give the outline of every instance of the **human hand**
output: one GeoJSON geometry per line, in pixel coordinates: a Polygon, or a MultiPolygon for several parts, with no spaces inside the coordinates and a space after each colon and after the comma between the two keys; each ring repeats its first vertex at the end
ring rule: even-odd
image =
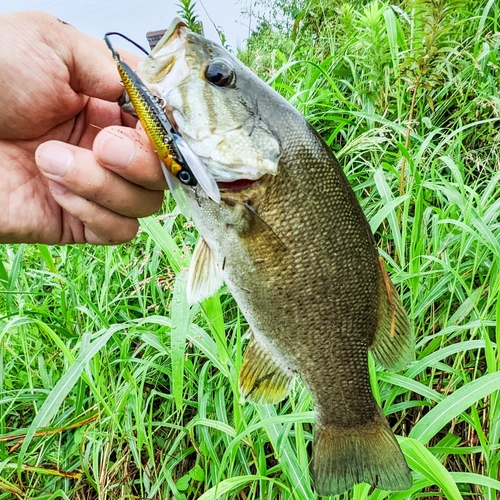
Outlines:
{"type": "MultiPolygon", "coordinates": [[[[0,115],[0,243],[16,243],[21,242],[55,244],[80,243],[113,244],[131,240],[138,230],[137,218],[152,214],[160,208],[166,186],[157,156],[142,130],[131,128],[136,121],[123,114],[116,102],[122,92],[116,65],[104,43],[81,32],[50,15],[35,10],[0,16],[0,94],[3,106],[0,115]]],[[[125,60],[134,65],[134,56],[123,54],[125,60]]]]}

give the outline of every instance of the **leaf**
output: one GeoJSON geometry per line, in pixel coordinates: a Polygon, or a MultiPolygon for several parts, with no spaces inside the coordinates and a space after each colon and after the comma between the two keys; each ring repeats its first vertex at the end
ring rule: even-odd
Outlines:
{"type": "Polygon", "coordinates": [[[57,270],[53,259],[49,249],[47,245],[41,244],[37,244],[36,246],[40,253],[47,266],[47,267],[52,273],[57,274],[57,270]]]}
{"type": "MultiPolygon", "coordinates": [[[[223,366],[220,362],[216,343],[210,335],[197,325],[191,323],[190,328],[187,334],[187,339],[201,351],[206,355],[212,365],[220,371],[226,376],[229,376],[229,370],[227,366],[223,366]]],[[[148,316],[134,321],[139,326],[150,324],[166,327],[171,330],[172,326],[172,319],[162,316],[148,316]]],[[[166,355],[166,350],[160,346],[161,342],[157,335],[151,333],[143,339],[154,347],[156,345],[159,352],[166,355]]],[[[0,338],[2,332],[0,330],[0,338]]]]}
{"type": "MultiPolygon", "coordinates": [[[[311,487],[311,482],[309,478],[309,471],[301,468],[295,452],[287,438],[283,439],[285,426],[280,423],[276,423],[270,424],[266,422],[266,430],[272,443],[278,457],[283,470],[294,487],[293,492],[294,497],[301,500],[308,500],[314,497],[311,487]]],[[[271,405],[256,405],[261,418],[263,420],[271,419],[275,417],[282,418],[277,416],[275,407],[271,405]]]]}
{"type": "Polygon", "coordinates": [[[141,226],[154,241],[162,250],[167,258],[170,265],[177,275],[183,267],[185,267],[190,263],[181,258],[182,252],[169,232],[162,227],[155,217],[146,217],[139,220],[141,226]]]}
{"type": "MultiPolygon", "coordinates": [[[[391,233],[394,241],[395,248],[401,260],[401,264],[404,265],[404,250],[401,232],[399,226],[398,217],[395,208],[393,195],[391,190],[385,178],[384,170],[382,168],[378,168],[374,174],[374,178],[376,186],[384,205],[389,206],[394,209],[387,212],[387,220],[391,229],[391,233]]],[[[405,201],[401,199],[399,202],[405,201]]]]}
{"type": "Polygon", "coordinates": [[[214,500],[218,499],[227,493],[237,490],[238,491],[244,488],[249,483],[255,481],[268,481],[278,485],[286,491],[290,492],[283,483],[268,477],[262,476],[245,475],[243,476],[238,476],[224,480],[213,487],[198,498],[198,500],[214,500]]]}
{"type": "Polygon", "coordinates": [[[11,292],[6,295],[6,313],[14,312],[14,293],[18,279],[20,275],[21,271],[21,266],[22,260],[24,256],[25,245],[20,245],[18,250],[14,257],[11,267],[6,286],[6,291],[11,292]]]}
{"type": "Polygon", "coordinates": [[[389,43],[389,47],[392,61],[393,69],[395,77],[399,77],[399,60],[398,56],[399,50],[398,44],[397,29],[397,20],[393,10],[390,8],[386,8],[383,13],[385,21],[385,25],[387,33],[387,39],[389,43]]]}
{"type": "Polygon", "coordinates": [[[204,481],[205,477],[205,475],[204,471],[199,465],[195,465],[189,472],[190,477],[194,480],[197,481],[204,481]]]}
{"type": "Polygon", "coordinates": [[[441,394],[433,389],[413,379],[395,373],[385,372],[377,372],[378,379],[392,385],[398,386],[422,396],[427,400],[440,402],[443,398],[441,394]]]}
{"type": "Polygon", "coordinates": [[[226,423],[215,420],[204,418],[195,418],[187,425],[186,429],[190,429],[196,426],[203,426],[212,428],[224,433],[232,437],[236,435],[235,429],[226,423]]]}
{"type": "Polygon", "coordinates": [[[171,353],[173,394],[177,409],[181,410],[183,405],[184,369],[184,360],[187,334],[191,323],[190,308],[186,298],[187,273],[181,272],[177,277],[175,282],[171,308],[171,353]]]}
{"type": "Polygon", "coordinates": [[[494,489],[500,492],[500,481],[480,474],[463,472],[451,472],[450,474],[453,478],[456,483],[463,483],[483,486],[485,487],[494,489]]]}
{"type": "Polygon", "coordinates": [[[412,363],[405,373],[405,378],[412,379],[414,378],[428,368],[436,365],[440,361],[452,356],[453,355],[460,352],[465,352],[469,350],[483,349],[486,343],[482,340],[471,340],[469,341],[463,341],[445,347],[432,352],[426,356],[412,363]]]}
{"type": "Polygon", "coordinates": [[[25,454],[37,429],[46,426],[57,412],[67,395],[73,388],[87,364],[106,344],[113,334],[124,328],[124,325],[115,325],[107,330],[101,330],[101,335],[97,334],[97,339],[85,347],[79,354],[75,361],[59,380],[49,394],[28,429],[19,454],[18,463],[19,473],[21,472],[21,468],[25,454]]]}
{"type": "Polygon", "coordinates": [[[433,437],[447,424],[461,413],[481,399],[500,389],[500,372],[489,374],[472,381],[461,387],[438,404],[417,423],[410,432],[410,437],[423,443],[427,443],[433,437]]]}
{"type": "Polygon", "coordinates": [[[0,284],[3,284],[4,288],[7,283],[8,281],[8,274],[4,265],[2,261],[0,259],[0,284]]]}
{"type": "Polygon", "coordinates": [[[203,301],[202,308],[204,314],[213,337],[215,340],[217,345],[218,353],[221,364],[226,365],[228,358],[228,348],[226,338],[224,319],[220,298],[220,294],[218,292],[203,301]]]}
{"type": "Polygon", "coordinates": [[[175,484],[177,489],[180,491],[184,491],[188,489],[189,487],[191,478],[189,474],[186,474],[177,480],[175,484]]]}
{"type": "Polygon", "coordinates": [[[396,212],[396,208],[411,196],[407,194],[396,198],[389,202],[383,204],[382,208],[371,218],[369,222],[371,230],[375,233],[384,220],[396,212]]]}
{"type": "Polygon", "coordinates": [[[433,454],[421,443],[415,439],[407,438],[398,438],[399,442],[408,464],[411,469],[421,474],[425,477],[433,481],[433,483],[440,487],[445,494],[448,500],[463,500],[462,496],[456,485],[451,475],[433,454]]]}

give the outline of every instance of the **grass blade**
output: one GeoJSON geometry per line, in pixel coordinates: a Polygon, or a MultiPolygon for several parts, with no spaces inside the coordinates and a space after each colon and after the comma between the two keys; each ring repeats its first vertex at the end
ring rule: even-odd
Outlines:
{"type": "MultiPolygon", "coordinates": [[[[298,500],[309,500],[314,497],[311,487],[311,482],[309,478],[309,471],[301,468],[295,452],[292,447],[288,439],[283,439],[282,435],[285,429],[285,425],[278,423],[266,425],[266,430],[279,458],[283,470],[290,482],[294,487],[292,493],[294,498],[298,500]],[[279,441],[282,446],[277,446],[279,441]]],[[[275,407],[271,405],[256,405],[258,411],[262,420],[269,419],[277,416],[275,407]]]]}
{"type": "Polygon", "coordinates": [[[427,443],[434,436],[448,423],[478,401],[486,397],[495,391],[500,390],[500,372],[489,374],[472,381],[458,389],[452,394],[446,397],[445,400],[439,403],[414,426],[410,433],[410,437],[423,443],[427,443]]]}
{"type": "Polygon", "coordinates": [[[261,476],[245,475],[247,476],[240,476],[227,479],[222,481],[201,495],[198,500],[217,500],[226,494],[234,491],[243,489],[248,483],[256,481],[269,481],[278,485],[287,490],[287,488],[280,482],[272,478],[261,476]]]}
{"type": "Polygon", "coordinates": [[[95,335],[97,338],[82,351],[71,366],[58,381],[47,397],[28,429],[19,454],[18,461],[19,473],[20,473],[23,460],[25,454],[37,429],[46,426],[57,412],[68,393],[72,390],[89,361],[103,348],[112,336],[114,334],[125,327],[122,325],[115,325],[107,330],[102,331],[95,335]]]}
{"type": "Polygon", "coordinates": [[[187,272],[180,272],[177,277],[175,283],[171,309],[171,351],[172,373],[172,380],[174,399],[178,410],[182,410],[183,402],[184,372],[184,363],[186,340],[191,321],[190,312],[190,307],[187,301],[186,291],[187,283],[187,272]]]}
{"type": "Polygon", "coordinates": [[[464,500],[456,484],[451,475],[435,456],[417,440],[409,438],[400,438],[399,441],[407,462],[411,469],[420,473],[442,489],[448,500],[464,500]]]}

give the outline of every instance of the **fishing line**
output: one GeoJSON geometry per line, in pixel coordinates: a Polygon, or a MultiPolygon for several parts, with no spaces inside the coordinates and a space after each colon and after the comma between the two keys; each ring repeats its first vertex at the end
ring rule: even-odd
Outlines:
{"type": "Polygon", "coordinates": [[[139,49],[148,56],[149,56],[149,52],[136,42],[130,38],[123,34],[118,32],[108,32],[104,35],[104,39],[105,39],[108,46],[109,47],[111,46],[110,45],[106,39],[110,36],[117,36],[121,37],[129,42],[139,49]]]}

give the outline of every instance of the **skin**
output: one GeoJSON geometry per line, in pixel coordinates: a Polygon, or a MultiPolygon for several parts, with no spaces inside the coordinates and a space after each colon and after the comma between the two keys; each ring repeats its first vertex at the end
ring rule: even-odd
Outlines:
{"type": "MultiPolygon", "coordinates": [[[[90,37],[52,16],[38,11],[29,11],[0,16],[0,92],[2,103],[0,123],[0,243],[22,243],[68,244],[72,243],[115,244],[128,241],[134,237],[138,229],[137,218],[151,215],[160,209],[166,185],[157,156],[142,130],[135,128],[135,120],[121,112],[117,101],[122,92],[116,65],[103,41],[90,37]]],[[[137,65],[138,58],[121,51],[124,59],[133,67],[137,65]]]]}

